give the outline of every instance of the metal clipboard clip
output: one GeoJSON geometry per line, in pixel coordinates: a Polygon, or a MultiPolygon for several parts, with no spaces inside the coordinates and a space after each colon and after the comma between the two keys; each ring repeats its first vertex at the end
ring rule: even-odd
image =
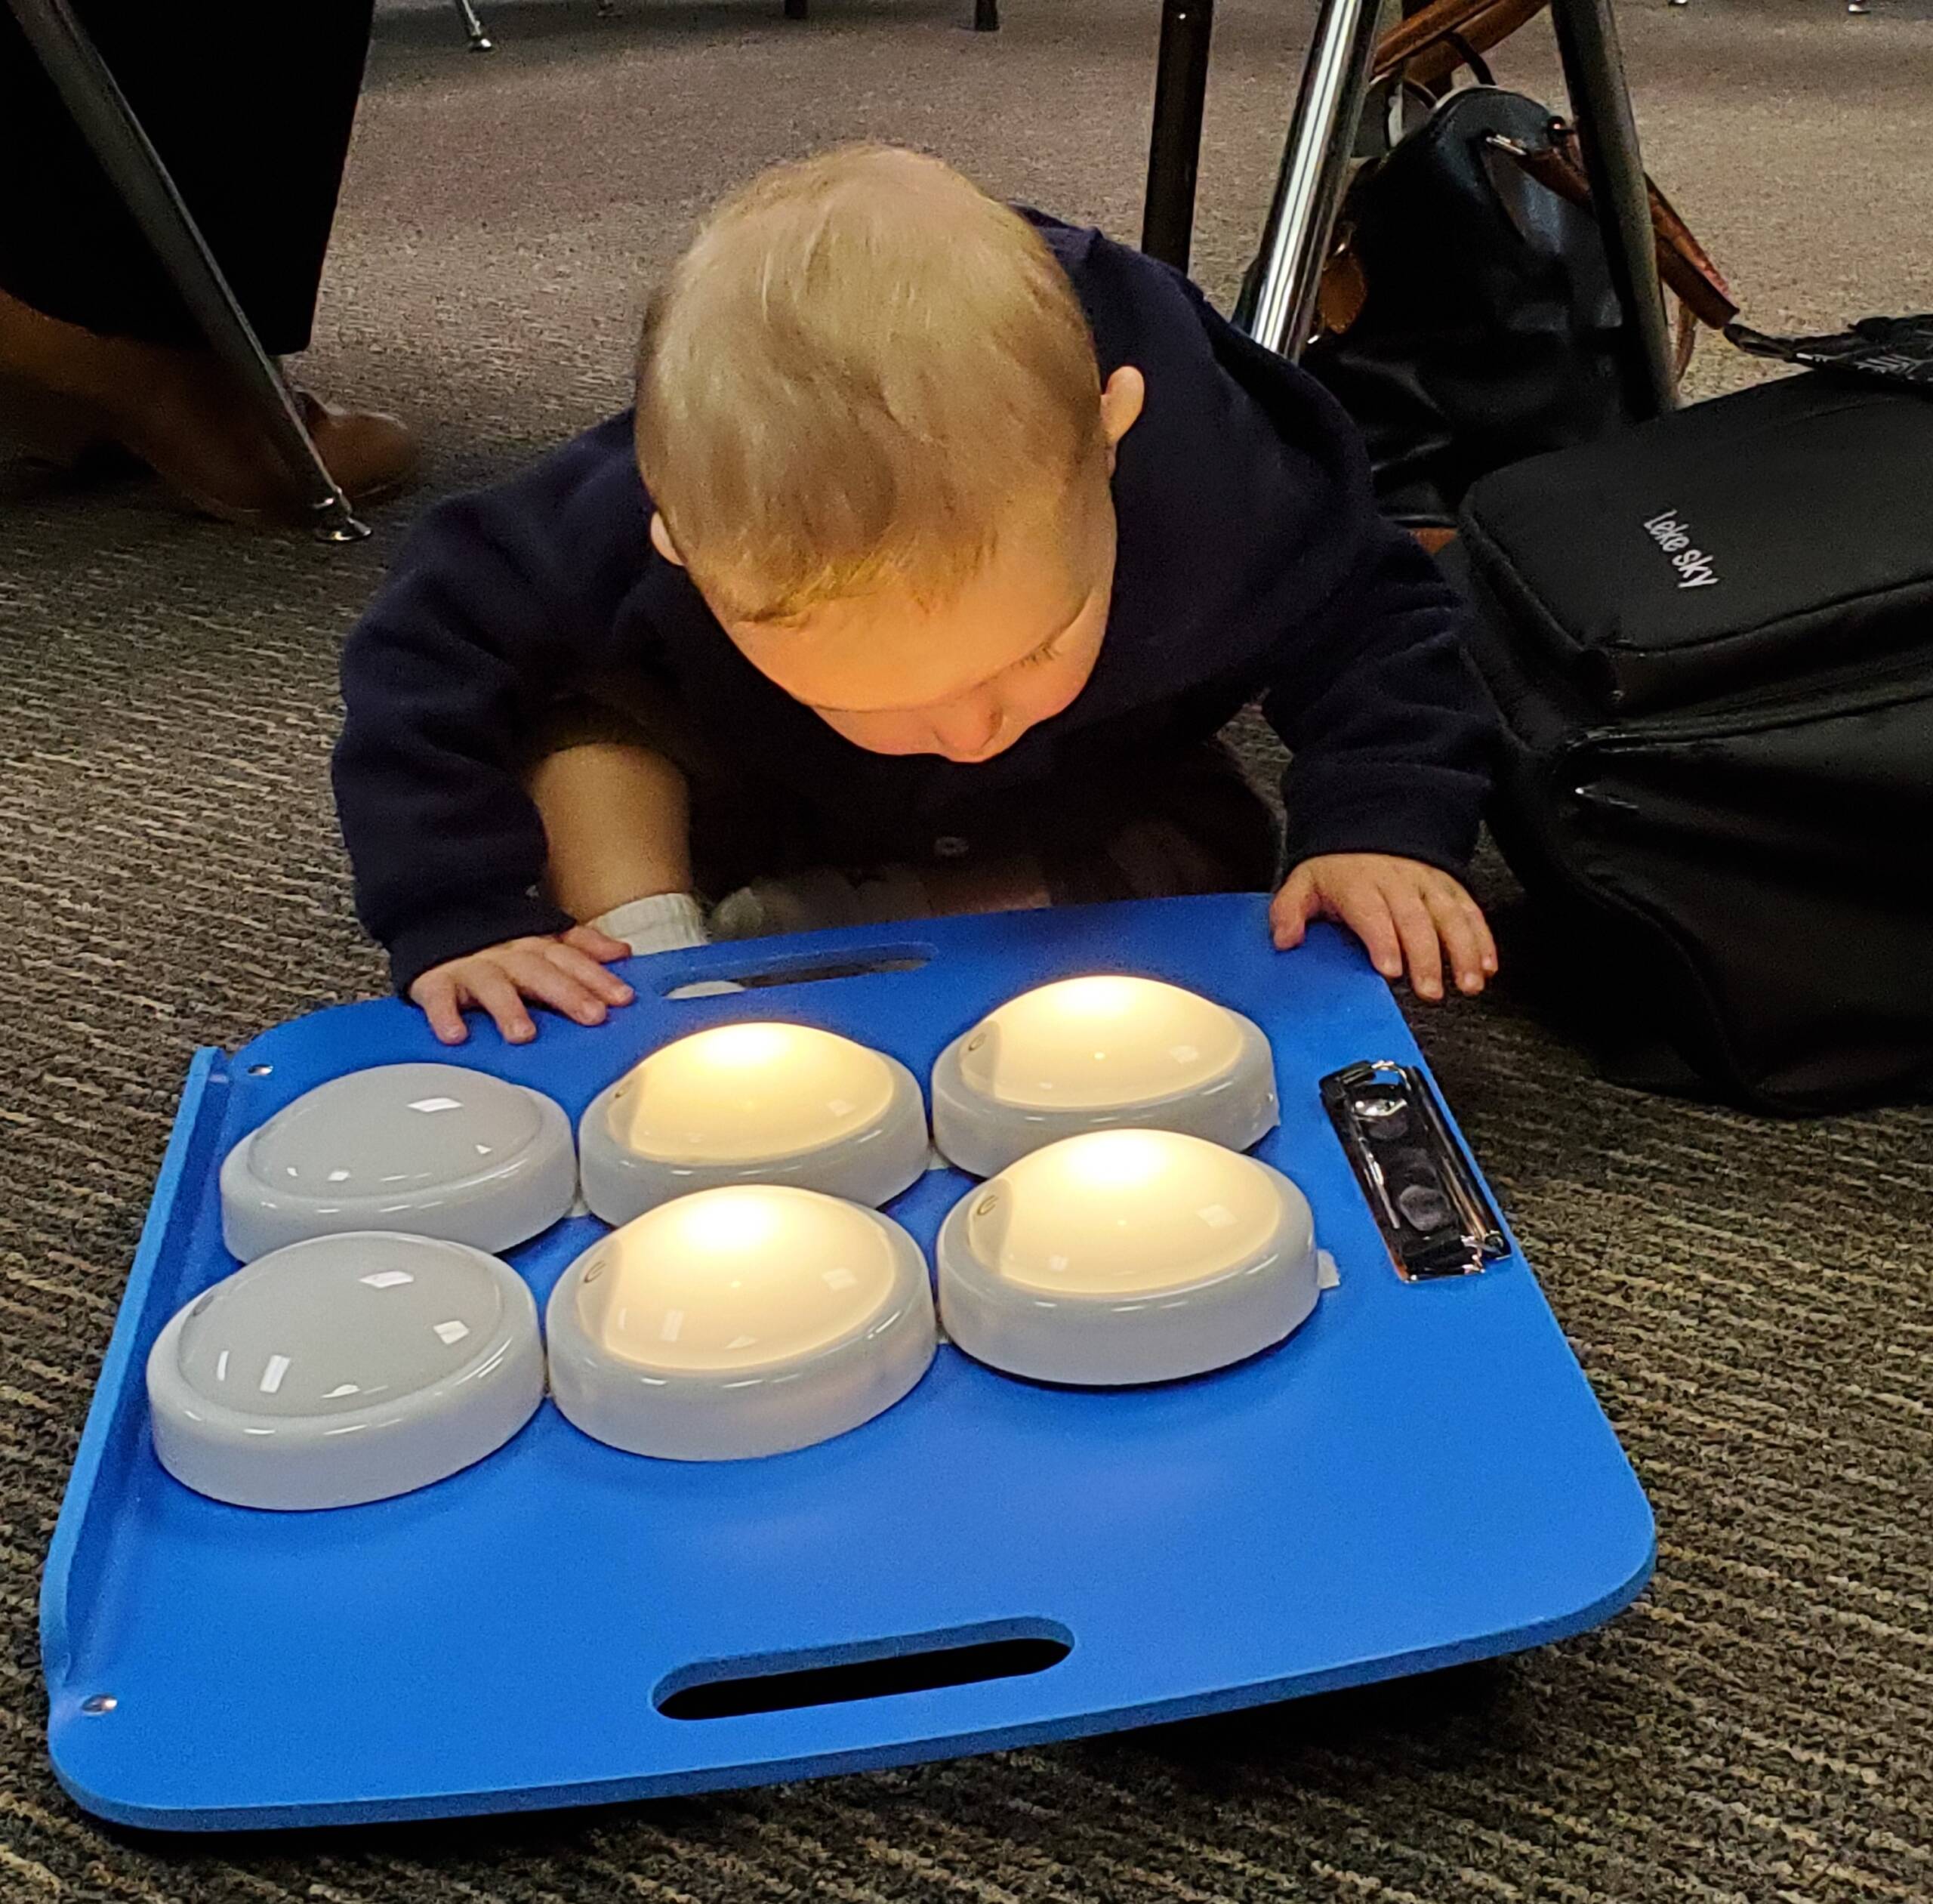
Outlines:
{"type": "Polygon", "coordinates": [[[1320,1081],[1321,1098],[1400,1276],[1411,1282],[1478,1273],[1509,1251],[1499,1218],[1449,1128],[1447,1118],[1426,1076],[1419,1068],[1377,1060],[1346,1066],[1320,1081]]]}

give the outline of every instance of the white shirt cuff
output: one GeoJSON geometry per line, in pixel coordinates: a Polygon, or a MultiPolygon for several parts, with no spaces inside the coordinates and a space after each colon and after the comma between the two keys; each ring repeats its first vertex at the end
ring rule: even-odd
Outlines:
{"type": "Polygon", "coordinates": [[[644,954],[704,946],[710,942],[702,912],[692,895],[680,893],[646,897],[625,903],[587,922],[627,945],[634,954],[644,954]]]}

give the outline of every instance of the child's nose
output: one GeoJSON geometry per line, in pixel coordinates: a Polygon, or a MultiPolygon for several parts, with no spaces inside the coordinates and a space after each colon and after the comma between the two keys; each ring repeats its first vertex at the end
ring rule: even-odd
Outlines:
{"type": "Polygon", "coordinates": [[[971,758],[982,753],[996,738],[1001,724],[1001,711],[997,701],[990,696],[976,696],[933,711],[930,717],[933,733],[946,755],[957,758],[971,758]]]}

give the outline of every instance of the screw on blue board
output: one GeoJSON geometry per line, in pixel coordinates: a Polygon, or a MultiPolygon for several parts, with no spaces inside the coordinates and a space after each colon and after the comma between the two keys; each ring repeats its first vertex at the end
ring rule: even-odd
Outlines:
{"type": "MultiPolygon", "coordinates": [[[[547,1020],[534,1044],[512,1048],[483,1027],[452,1054],[398,1001],[343,1007],[276,1028],[234,1055],[197,1056],[78,1456],[44,1577],[42,1632],[54,1768],[77,1802],[110,1820],[167,1830],[219,1830],[430,1817],[640,1798],[898,1764],[1240,1708],[1509,1652],[1581,1632],[1629,1603],[1652,1566],[1652,1517],[1629,1466],[1515,1242],[1477,1274],[1401,1278],[1321,1100],[1320,1079],[1361,1061],[1422,1063],[1390,992],[1345,936],[1321,927],[1293,955],[1269,949],[1261,897],[1234,896],[963,919],[663,955],[627,967],[640,1001],[595,1030],[547,1020]],[[215,1175],[228,1148],[306,1089],[366,1065],[450,1058],[549,1094],[572,1116],[645,1052],[701,1026],[764,1016],[823,1026],[886,1051],[923,1079],[943,1046],[1008,996],[1047,980],[1098,971],[1138,973],[1191,986],[1253,1018],[1275,1049],[1282,1122],[1255,1153],[1303,1188],[1341,1280],[1281,1347],[1210,1376],[1137,1389],[1072,1391],[1002,1378],[947,1347],[905,1401],[837,1440],[766,1460],[692,1464],[632,1457],[579,1434],[549,1404],[498,1455],[415,1495],[332,1512],[264,1515],[192,1495],[155,1463],[140,1379],[143,1357],[172,1311],[235,1267],[222,1245],[215,1175]],[[746,991],[674,999],[665,994],[715,978],[756,981],[746,991]]],[[[603,1227],[575,1215],[510,1254],[539,1301],[603,1227]]],[[[926,1249],[969,1179],[933,1169],[888,1207],[926,1249]]]]}

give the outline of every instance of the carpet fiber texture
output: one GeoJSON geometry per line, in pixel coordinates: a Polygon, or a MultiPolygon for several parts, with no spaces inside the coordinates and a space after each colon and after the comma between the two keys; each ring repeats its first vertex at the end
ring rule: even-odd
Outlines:
{"type": "MultiPolygon", "coordinates": [[[[1933,1430],[1925,1371],[1933,1343],[1933,1116],[1908,1110],[1790,1126],[1615,1091],[1537,1026],[1509,973],[1491,998],[1417,1015],[1440,1074],[1658,1509],[1660,1572],[1642,1603],[1594,1635],[1497,1665],[1211,1722],[821,1785],[554,1819],[179,1845],[106,1832],[63,1798],[45,1767],[33,1612],[39,1569],[190,1051],[381,985],[351,920],[324,780],[338,643],[422,501],[491,476],[620,403],[639,298],[712,196],[762,162],[861,134],[929,144],[1003,191],[1134,235],[1156,29],[1154,0],[1010,0],[999,36],[965,32],[966,0],[821,0],[802,26],[763,0],[626,1],[604,22],[587,0],[523,0],[488,8],[500,51],[472,58],[440,4],[384,11],[308,376],[321,388],[405,410],[430,440],[429,486],[354,550],[243,535],[192,520],[141,490],[83,498],[12,490],[0,523],[0,927],[10,958],[0,1017],[0,1898],[207,1904],[839,1899],[845,1904],[1104,1904],[1303,1899],[1917,1900],[1933,1890],[1933,1430]]],[[[1642,0],[1623,12],[1648,158],[1766,329],[1933,307],[1933,6],[1890,0],[1850,20],[1829,0],[1642,0]]],[[[1204,161],[1198,273],[1225,299],[1259,225],[1307,10],[1224,0],[1204,161]]],[[[1506,81],[1552,88],[1541,29],[1500,61],[1506,81]]],[[[1754,373],[1708,347],[1694,375],[1705,391],[1754,373]]],[[[1508,877],[1487,864],[1481,883],[1507,910],[1508,877]]]]}

